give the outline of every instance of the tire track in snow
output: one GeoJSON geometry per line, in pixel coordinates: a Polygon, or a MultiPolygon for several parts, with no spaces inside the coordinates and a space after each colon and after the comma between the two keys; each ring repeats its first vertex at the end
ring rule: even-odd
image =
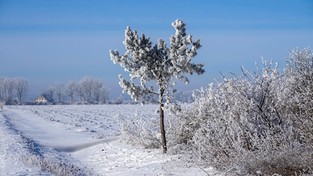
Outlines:
{"type": "Polygon", "coordinates": [[[15,127],[14,123],[10,117],[15,114],[10,114],[6,111],[2,111],[2,115],[4,119],[4,123],[6,128],[16,134],[20,136],[23,142],[23,144],[27,151],[27,157],[23,157],[23,163],[31,165],[39,166],[43,172],[48,172],[52,174],[59,175],[75,176],[96,175],[92,171],[75,160],[68,155],[64,153],[48,147],[42,145],[32,139],[27,137],[20,131],[15,127]]]}
{"type": "Polygon", "coordinates": [[[108,138],[92,142],[85,143],[81,144],[73,145],[74,146],[60,147],[55,147],[56,150],[66,152],[74,152],[88,148],[102,143],[107,143],[118,140],[120,138],[118,137],[111,137],[113,138],[108,138]]]}
{"type": "Polygon", "coordinates": [[[21,136],[8,129],[7,125],[6,127],[4,116],[3,117],[1,110],[0,113],[0,175],[4,175],[2,176],[9,175],[46,175],[48,176],[49,174],[42,171],[39,167],[26,165],[23,161],[23,158],[29,157],[26,155],[28,152],[24,144],[24,142],[21,137],[21,136]]]}

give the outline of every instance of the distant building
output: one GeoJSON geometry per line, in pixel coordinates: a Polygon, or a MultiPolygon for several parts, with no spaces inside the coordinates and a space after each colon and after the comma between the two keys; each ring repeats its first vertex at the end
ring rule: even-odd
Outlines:
{"type": "Polygon", "coordinates": [[[40,95],[35,101],[36,104],[50,104],[53,102],[45,95],[40,95]]]}

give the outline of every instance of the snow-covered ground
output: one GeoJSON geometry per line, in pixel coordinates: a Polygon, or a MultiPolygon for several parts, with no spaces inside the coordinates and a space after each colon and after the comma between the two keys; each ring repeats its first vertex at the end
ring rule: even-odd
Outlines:
{"type": "Polygon", "coordinates": [[[70,105],[66,106],[5,106],[3,110],[0,110],[0,175],[111,175],[200,175],[206,175],[214,170],[207,169],[205,171],[193,164],[182,160],[180,155],[164,155],[160,149],[147,149],[131,146],[120,142],[119,137],[120,133],[116,118],[120,112],[126,118],[132,118],[136,112],[149,117],[158,115],[154,112],[158,107],[154,105],[147,105],[143,106],[137,105],[70,105]]]}

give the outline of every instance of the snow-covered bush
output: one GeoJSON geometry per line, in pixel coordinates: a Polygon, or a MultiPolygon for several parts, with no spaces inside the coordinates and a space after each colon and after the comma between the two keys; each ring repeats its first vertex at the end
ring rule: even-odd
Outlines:
{"type": "MultiPolygon", "coordinates": [[[[158,109],[157,108],[155,114],[147,113],[149,114],[136,112],[133,116],[125,116],[124,114],[120,113],[115,116],[117,122],[119,126],[121,135],[121,140],[129,144],[137,146],[141,146],[148,149],[159,148],[161,147],[161,135],[159,129],[158,109]]],[[[170,118],[167,118],[165,122],[168,133],[168,140],[169,138],[168,146],[170,147],[177,146],[176,137],[180,134],[179,130],[182,129],[178,126],[179,124],[180,117],[170,112],[179,112],[180,111],[176,108],[187,107],[183,105],[178,107],[174,106],[169,107],[165,110],[169,113],[165,114],[170,118]]]]}
{"type": "Polygon", "coordinates": [[[263,68],[251,74],[243,68],[243,76],[239,78],[224,79],[224,82],[217,84],[212,84],[206,89],[199,90],[196,94],[196,100],[193,105],[179,115],[181,119],[176,131],[181,132],[176,137],[176,142],[180,145],[186,145],[192,151],[193,159],[204,164],[214,165],[217,169],[227,172],[242,174],[272,174],[276,173],[284,175],[290,175],[308,172],[313,164],[312,131],[313,84],[312,53],[309,49],[292,51],[291,53],[284,74],[279,74],[277,66],[271,62],[263,61],[263,68]]]}
{"type": "Polygon", "coordinates": [[[121,114],[118,114],[116,118],[120,127],[121,135],[121,140],[129,144],[142,146],[145,148],[159,148],[161,143],[160,138],[158,127],[158,121],[157,116],[148,117],[145,115],[137,112],[134,116],[135,117],[125,117],[121,114]]]}
{"type": "Polygon", "coordinates": [[[291,51],[287,60],[287,65],[285,71],[285,75],[286,79],[284,80],[283,85],[281,91],[279,91],[280,95],[279,97],[281,102],[285,102],[283,105],[287,112],[288,118],[292,123],[292,124],[298,131],[301,142],[309,143],[313,146],[313,54],[311,50],[307,48],[301,50],[297,49],[293,51],[291,51]]]}

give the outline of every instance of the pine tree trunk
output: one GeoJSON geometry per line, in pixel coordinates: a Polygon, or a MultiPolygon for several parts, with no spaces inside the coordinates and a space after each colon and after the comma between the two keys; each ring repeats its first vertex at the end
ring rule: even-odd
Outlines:
{"type": "Polygon", "coordinates": [[[164,105],[163,101],[164,89],[160,87],[159,95],[160,111],[160,125],[161,139],[163,151],[163,153],[167,153],[167,144],[165,132],[164,119],[164,105]]]}

